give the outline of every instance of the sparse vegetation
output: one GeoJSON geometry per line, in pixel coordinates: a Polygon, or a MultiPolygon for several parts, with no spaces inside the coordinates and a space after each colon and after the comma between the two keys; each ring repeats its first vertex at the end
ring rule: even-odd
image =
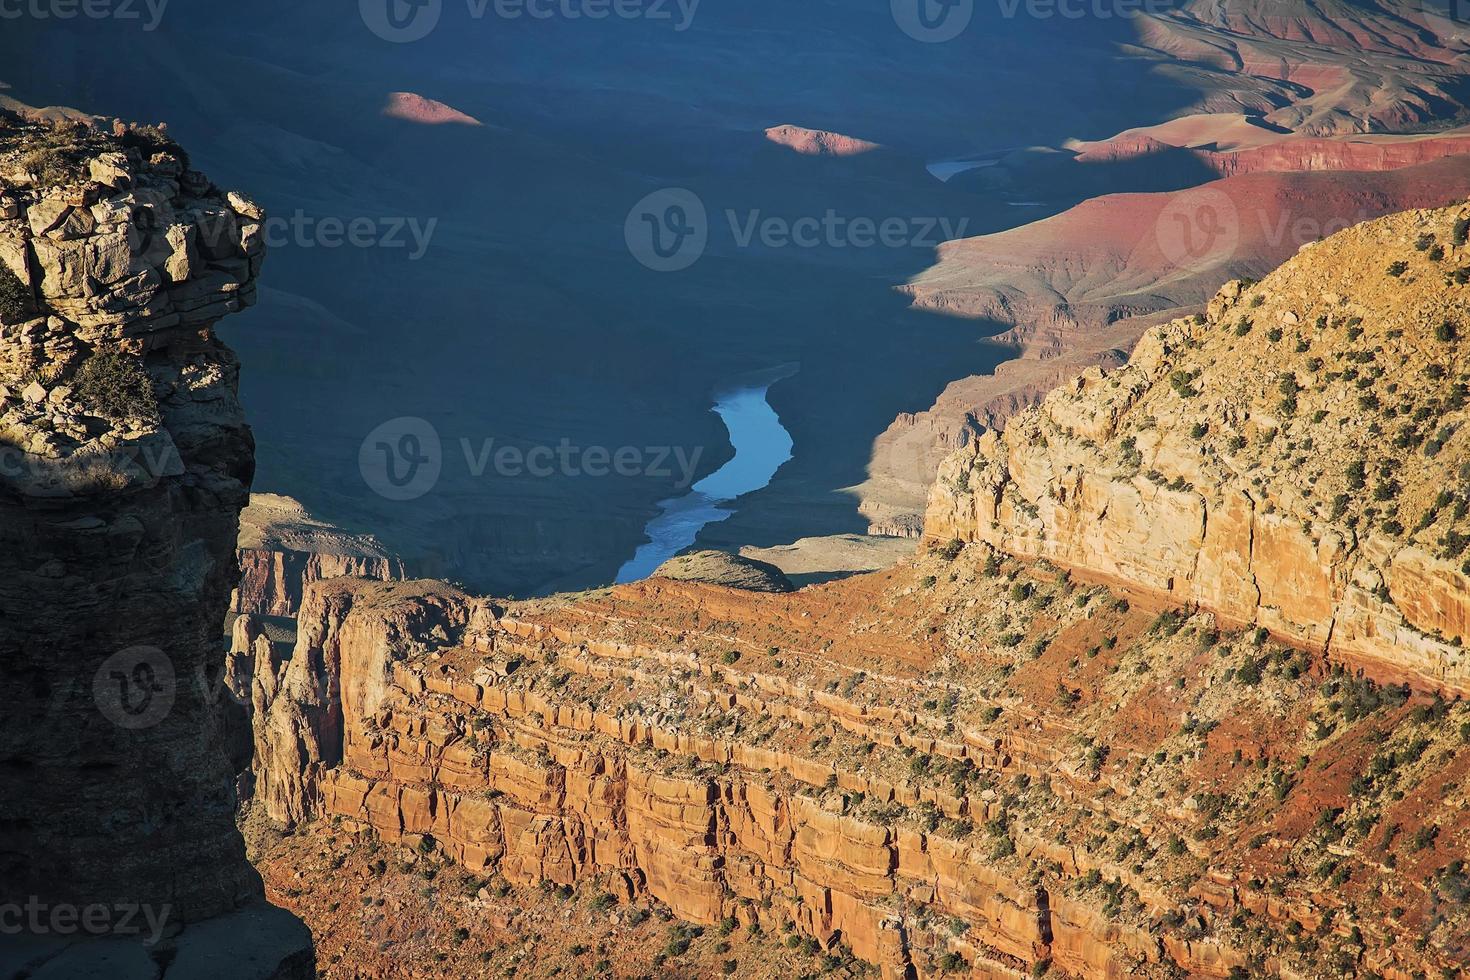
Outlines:
{"type": "Polygon", "coordinates": [[[155,420],[158,415],[158,404],[151,380],[138,359],[118,352],[101,351],[88,358],[77,371],[73,384],[76,394],[88,409],[101,416],[109,418],[155,420]]]}
{"type": "Polygon", "coordinates": [[[26,319],[29,315],[31,299],[30,292],[16,274],[0,262],[0,321],[15,322],[26,319]]]}

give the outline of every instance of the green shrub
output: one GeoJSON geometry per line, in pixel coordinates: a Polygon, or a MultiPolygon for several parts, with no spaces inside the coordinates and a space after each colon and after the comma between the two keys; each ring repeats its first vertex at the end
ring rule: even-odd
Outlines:
{"type": "Polygon", "coordinates": [[[15,322],[28,318],[30,314],[31,295],[29,290],[9,268],[0,263],[0,320],[15,322]]]}
{"type": "Polygon", "coordinates": [[[77,395],[89,409],[102,416],[116,419],[139,418],[154,420],[158,418],[158,405],[151,381],[138,359],[116,352],[100,352],[94,354],[84,362],[74,378],[73,387],[77,395]]]}
{"type": "Polygon", "coordinates": [[[1456,220],[1454,224],[1452,242],[1457,246],[1464,246],[1470,239],[1470,218],[1463,217],[1456,220]]]}
{"type": "Polygon", "coordinates": [[[948,972],[955,972],[960,971],[966,968],[967,964],[961,955],[954,951],[950,951],[943,954],[938,961],[938,965],[941,971],[948,972]]]}
{"type": "Polygon", "coordinates": [[[1401,261],[1396,261],[1389,265],[1386,271],[1389,276],[1397,278],[1402,276],[1408,269],[1408,263],[1401,261]]]}
{"type": "Polygon", "coordinates": [[[1237,669],[1236,677],[1239,682],[1248,686],[1254,686],[1260,683],[1262,679],[1262,673],[1261,664],[1254,657],[1247,657],[1244,664],[1237,669]]]}

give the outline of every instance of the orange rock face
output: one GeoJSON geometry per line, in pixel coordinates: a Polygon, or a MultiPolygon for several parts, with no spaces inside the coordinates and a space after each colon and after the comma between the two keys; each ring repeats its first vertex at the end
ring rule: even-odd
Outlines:
{"type": "MultiPolygon", "coordinates": [[[[935,974],[950,953],[980,976],[1024,975],[1038,961],[1070,976],[1165,975],[1172,966],[1208,977],[1279,962],[1233,923],[1252,902],[1271,929],[1338,914],[1382,880],[1361,870],[1338,898],[1309,885],[1265,902],[1259,883],[1322,848],[1312,829],[1321,809],[1355,805],[1347,784],[1379,744],[1353,733],[1308,749],[1308,720],[1322,705],[1317,678],[1267,680],[1259,698],[1220,673],[1251,645],[1245,637],[1202,649],[1203,615],[1181,633],[1155,632],[1142,590],[1127,613],[1098,589],[1069,593],[1045,577],[978,577],[979,550],[946,565],[931,556],[917,566],[777,598],[669,582],[629,587],[581,604],[521,604],[509,611],[428,583],[321,582],[309,587],[297,647],[275,697],[265,696],[260,796],[274,818],[311,830],[329,816],[344,831],[413,847],[426,837],[467,871],[522,887],[593,884],[625,901],[653,901],[691,923],[754,922],[773,934],[788,926],[898,977],[935,974]],[[1039,657],[994,634],[971,636],[968,601],[1017,621],[1027,635],[1054,638],[1039,657]],[[1299,745],[1317,756],[1283,803],[1249,803],[1299,745]],[[826,645],[827,630],[882,651],[877,656],[826,645]],[[1264,837],[1299,842],[1300,859],[1254,843],[1264,837]],[[1178,717],[1205,719],[1204,736],[1179,732],[1178,717]],[[1098,761],[1077,743],[1083,735],[1112,749],[1098,761]],[[957,580],[942,589],[923,573],[948,570],[957,580]],[[1241,801],[1219,813],[1213,795],[1241,801]],[[1164,678],[1193,677],[1182,689],[1164,678]]],[[[1438,802],[1427,811],[1448,843],[1470,828],[1438,802]]],[[[1418,826],[1419,789],[1380,819],[1418,826]]],[[[1444,862],[1449,850],[1403,856],[1404,862],[1444,862]]],[[[1442,773],[1449,784],[1466,773],[1467,755],[1442,773]]]]}
{"type": "Polygon", "coordinates": [[[1462,288],[1438,268],[1470,261],[1470,252],[1433,245],[1436,235],[1450,242],[1465,211],[1459,208],[1401,215],[1352,229],[1308,250],[1256,287],[1231,286],[1211,304],[1208,315],[1159,327],[1145,336],[1128,367],[1105,377],[1094,369],[1012,422],[1005,435],[988,434],[944,465],[931,499],[926,532],[933,540],[973,540],[1147,587],[1180,603],[1201,605],[1234,622],[1263,626],[1278,636],[1456,691],[1470,688],[1470,658],[1461,653],[1470,605],[1470,582],[1459,543],[1465,508],[1455,503],[1467,451],[1458,438],[1465,397],[1444,315],[1463,308],[1462,288]],[[1401,252],[1406,272],[1385,273],[1401,252]]]}

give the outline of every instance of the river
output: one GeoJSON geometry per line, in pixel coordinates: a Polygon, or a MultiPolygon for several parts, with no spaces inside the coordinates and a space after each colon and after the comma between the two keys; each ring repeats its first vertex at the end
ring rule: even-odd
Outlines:
{"type": "Polygon", "coordinates": [[[793,373],[795,368],[782,368],[715,394],[713,409],[723,420],[735,455],[715,472],[694,484],[686,494],[659,502],[659,513],[644,528],[649,539],[620,569],[615,580],[620,583],[636,581],[648,577],[659,565],[691,546],[704,526],[727,519],[735,510],[728,505],[743,495],[765,487],[784,463],[792,458],[793,441],[766,397],[772,385],[793,373]]]}

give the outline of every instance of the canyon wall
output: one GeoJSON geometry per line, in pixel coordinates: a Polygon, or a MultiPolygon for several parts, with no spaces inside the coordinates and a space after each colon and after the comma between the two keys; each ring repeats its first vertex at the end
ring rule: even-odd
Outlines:
{"type": "MultiPolygon", "coordinates": [[[[777,597],[658,580],[575,601],[500,607],[435,583],[322,582],[309,587],[292,659],[255,678],[263,712],[261,798],[270,816],[320,846],[356,840],[370,893],[394,894],[398,863],[415,889],[426,853],[460,866],[486,894],[499,881],[526,907],[556,887],[632,907],[653,904],[688,922],[815,940],[816,948],[872,964],[886,977],[1025,977],[1039,966],[1059,977],[1319,975],[1312,964],[1350,962],[1404,980],[1423,967],[1451,962],[1465,936],[1463,913],[1431,897],[1470,827],[1453,787],[1466,775],[1470,754],[1454,753],[1463,706],[1439,724],[1425,697],[1323,735],[1307,732],[1328,713],[1325,667],[1299,677],[1301,654],[1217,629],[1211,615],[1160,617],[1142,599],[1077,585],[1044,564],[980,571],[994,553],[979,544],[950,557],[933,552],[909,567],[777,597]],[[1374,753],[1400,751],[1423,739],[1398,782],[1358,788],[1374,753]],[[1413,839],[1423,826],[1439,831],[1440,847],[1377,846],[1379,821],[1413,839]],[[1441,916],[1450,917],[1431,949],[1409,951],[1401,939],[1441,916]],[[1346,884],[1330,888],[1309,871],[1328,860],[1352,869],[1346,884]],[[1240,663],[1287,663],[1250,684],[1231,679],[1240,663]],[[1353,835],[1325,836],[1324,811],[1353,835]],[[1435,882],[1423,900],[1409,880],[1435,882]]],[[[537,976],[565,969],[557,950],[546,949],[537,976]]],[[[530,911],[507,927],[513,938],[539,928],[530,911]]],[[[391,955],[363,954],[391,974],[391,955]]]]}
{"type": "MultiPolygon", "coordinates": [[[[999,771],[1042,775],[1057,759],[1022,736],[938,738],[931,719],[900,710],[876,711],[784,678],[707,665],[685,651],[606,641],[562,628],[501,617],[491,605],[433,583],[377,584],[347,580],[310,587],[297,648],[276,679],[256,674],[266,711],[258,760],[263,801],[272,819],[287,825],[328,815],[391,842],[432,840],[471,871],[496,872],[516,885],[605,881],[626,900],[650,895],[686,921],[757,923],[770,930],[787,920],[825,944],[840,942],[892,979],[930,971],[939,952],[957,950],[989,976],[1021,976],[1039,959],[1081,973],[1121,975],[1134,959],[1161,964],[1166,949],[1145,931],[1098,922],[1095,911],[990,863],[981,848],[940,830],[938,819],[984,822],[1002,812],[997,794],[954,792],[909,779],[879,779],[831,758],[703,733],[676,714],[636,719],[623,703],[598,704],[548,678],[560,672],[584,682],[613,681],[643,688],[670,674],[693,701],[775,716],[806,730],[832,724],[889,750],[910,747],[999,771]],[[919,934],[900,910],[910,903],[973,924],[968,937],[953,936],[938,920],[919,934]],[[814,796],[833,787],[864,801],[865,814],[814,796]],[[933,825],[914,825],[915,814],[931,814],[933,825]]],[[[1038,836],[1018,840],[1023,855],[1061,861],[1076,871],[1075,854],[1038,836]]],[[[1203,943],[1194,956],[1207,963],[1244,963],[1244,956],[1203,943]]]]}
{"type": "Polygon", "coordinates": [[[1460,351],[1466,305],[1465,207],[1397,215],[1350,229],[1304,252],[1258,285],[1232,283],[1210,304],[1207,314],[1155,328],[1145,335],[1128,366],[1107,376],[1095,369],[1051,394],[1039,407],[1014,418],[1004,434],[988,433],[943,464],[929,504],[925,533],[932,541],[982,541],[1011,552],[1145,586],[1176,602],[1206,607],[1232,622],[1263,626],[1283,638],[1456,691],[1470,690],[1470,660],[1460,646],[1470,632],[1470,565],[1462,565],[1467,492],[1463,424],[1467,388],[1460,351]]]}
{"type": "MultiPolygon", "coordinates": [[[[238,572],[234,552],[239,516],[254,474],[253,442],[236,397],[238,364],[213,331],[216,320],[251,304],[263,254],[259,208],[243,196],[218,190],[160,132],[26,124],[0,119],[0,685],[7,693],[0,728],[0,874],[5,901],[30,902],[45,908],[130,905],[160,912],[172,928],[223,915],[246,915],[225,931],[256,941],[239,975],[294,977],[313,975],[309,933],[287,915],[267,907],[234,820],[235,735],[220,704],[221,624],[238,572]]],[[[179,976],[232,946],[216,937],[174,945],[179,976]]],[[[32,966],[60,954],[52,969],[85,971],[87,964],[42,942],[32,966]]]]}
{"type": "Polygon", "coordinates": [[[1111,194],[1093,198],[1063,213],[1002,233],[944,243],[938,251],[938,262],[900,288],[921,311],[970,319],[999,331],[996,340],[1016,346],[1019,355],[990,374],[951,382],[929,410],[900,417],[875,440],[866,481],[858,486],[859,508],[875,533],[917,533],[937,466],[961,438],[1004,426],[1017,410],[1035,405],[1046,392],[1092,367],[1116,367],[1146,328],[1205,305],[1221,283],[1237,276],[1262,276],[1321,235],[1405,208],[1439,207],[1470,195],[1470,167],[1463,140],[1441,139],[1389,145],[1324,143],[1298,140],[1237,154],[1198,154],[1230,177],[1178,192],[1111,194]],[[1219,233],[1189,239],[1178,229],[1215,217],[1219,233]],[[1338,163],[1362,170],[1330,171],[1338,163]],[[1296,172],[1273,172],[1280,165],[1296,172]]]}

